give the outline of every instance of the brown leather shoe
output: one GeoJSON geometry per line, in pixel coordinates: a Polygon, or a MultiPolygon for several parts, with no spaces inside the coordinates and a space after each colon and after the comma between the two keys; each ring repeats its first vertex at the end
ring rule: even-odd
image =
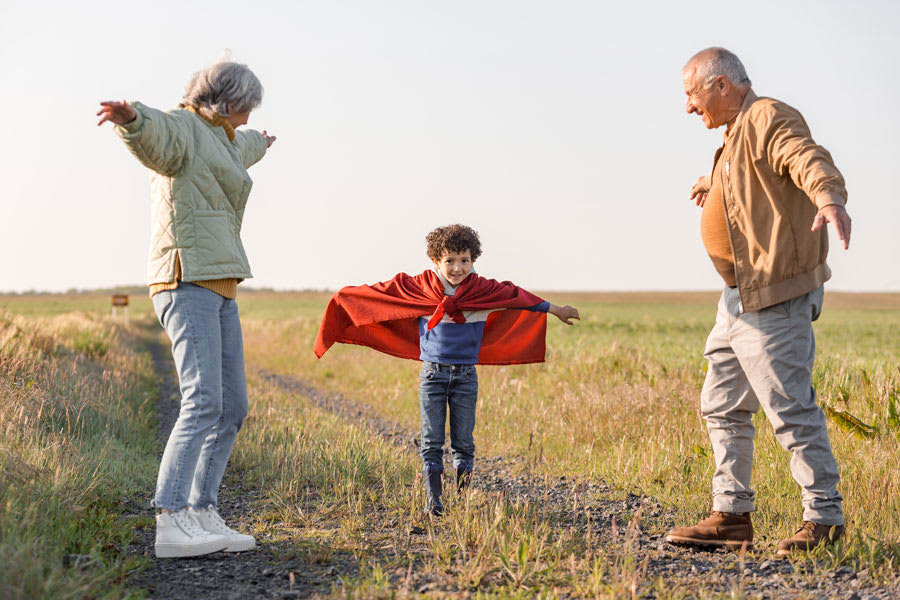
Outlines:
{"type": "Polygon", "coordinates": [[[677,545],[708,547],[724,547],[737,550],[746,545],[747,550],[752,548],[753,530],[750,513],[730,513],[714,511],[708,517],[692,527],[676,527],[671,529],[665,537],[667,542],[677,545]]]}
{"type": "Polygon", "coordinates": [[[802,525],[792,537],[779,542],[777,553],[778,556],[787,556],[796,550],[808,551],[814,548],[820,544],[830,545],[842,536],[844,532],[844,525],[825,525],[816,523],[809,521],[803,521],[802,525]]]}

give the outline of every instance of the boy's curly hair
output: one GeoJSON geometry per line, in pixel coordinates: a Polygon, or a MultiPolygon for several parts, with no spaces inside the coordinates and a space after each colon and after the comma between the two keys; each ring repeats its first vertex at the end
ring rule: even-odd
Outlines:
{"type": "Polygon", "coordinates": [[[461,253],[468,249],[473,262],[481,255],[481,243],[477,232],[470,227],[459,224],[436,228],[426,236],[427,256],[433,260],[440,260],[446,252],[461,253]]]}

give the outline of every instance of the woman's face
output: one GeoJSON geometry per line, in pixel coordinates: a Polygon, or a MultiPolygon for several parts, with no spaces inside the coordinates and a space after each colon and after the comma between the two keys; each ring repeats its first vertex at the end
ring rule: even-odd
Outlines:
{"type": "Polygon", "coordinates": [[[244,112],[229,111],[229,116],[225,118],[235,129],[238,127],[247,123],[249,119],[250,112],[249,110],[244,112]]]}

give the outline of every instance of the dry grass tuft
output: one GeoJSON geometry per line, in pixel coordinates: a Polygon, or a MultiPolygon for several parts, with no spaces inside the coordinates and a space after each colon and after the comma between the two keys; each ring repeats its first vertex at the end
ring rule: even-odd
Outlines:
{"type": "Polygon", "coordinates": [[[137,495],[148,487],[154,470],[153,419],[148,405],[154,386],[147,360],[135,354],[136,339],[100,318],[81,313],[29,319],[0,312],[0,533],[0,598],[83,598],[120,589],[124,572],[136,566],[135,560],[126,558],[124,545],[131,534],[130,528],[115,519],[124,497],[137,495]],[[67,569],[63,558],[69,554],[91,558],[79,561],[83,568],[67,569]]]}

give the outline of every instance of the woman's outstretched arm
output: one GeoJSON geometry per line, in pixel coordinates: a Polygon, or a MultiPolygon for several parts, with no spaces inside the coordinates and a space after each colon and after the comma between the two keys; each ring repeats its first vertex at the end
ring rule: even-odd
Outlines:
{"type": "Polygon", "coordinates": [[[96,115],[101,116],[98,126],[108,121],[116,125],[115,130],[138,160],[150,169],[164,175],[174,175],[181,168],[185,155],[192,150],[193,140],[188,122],[174,114],[169,114],[137,103],[105,101],[100,103],[101,108],[96,115]]]}

